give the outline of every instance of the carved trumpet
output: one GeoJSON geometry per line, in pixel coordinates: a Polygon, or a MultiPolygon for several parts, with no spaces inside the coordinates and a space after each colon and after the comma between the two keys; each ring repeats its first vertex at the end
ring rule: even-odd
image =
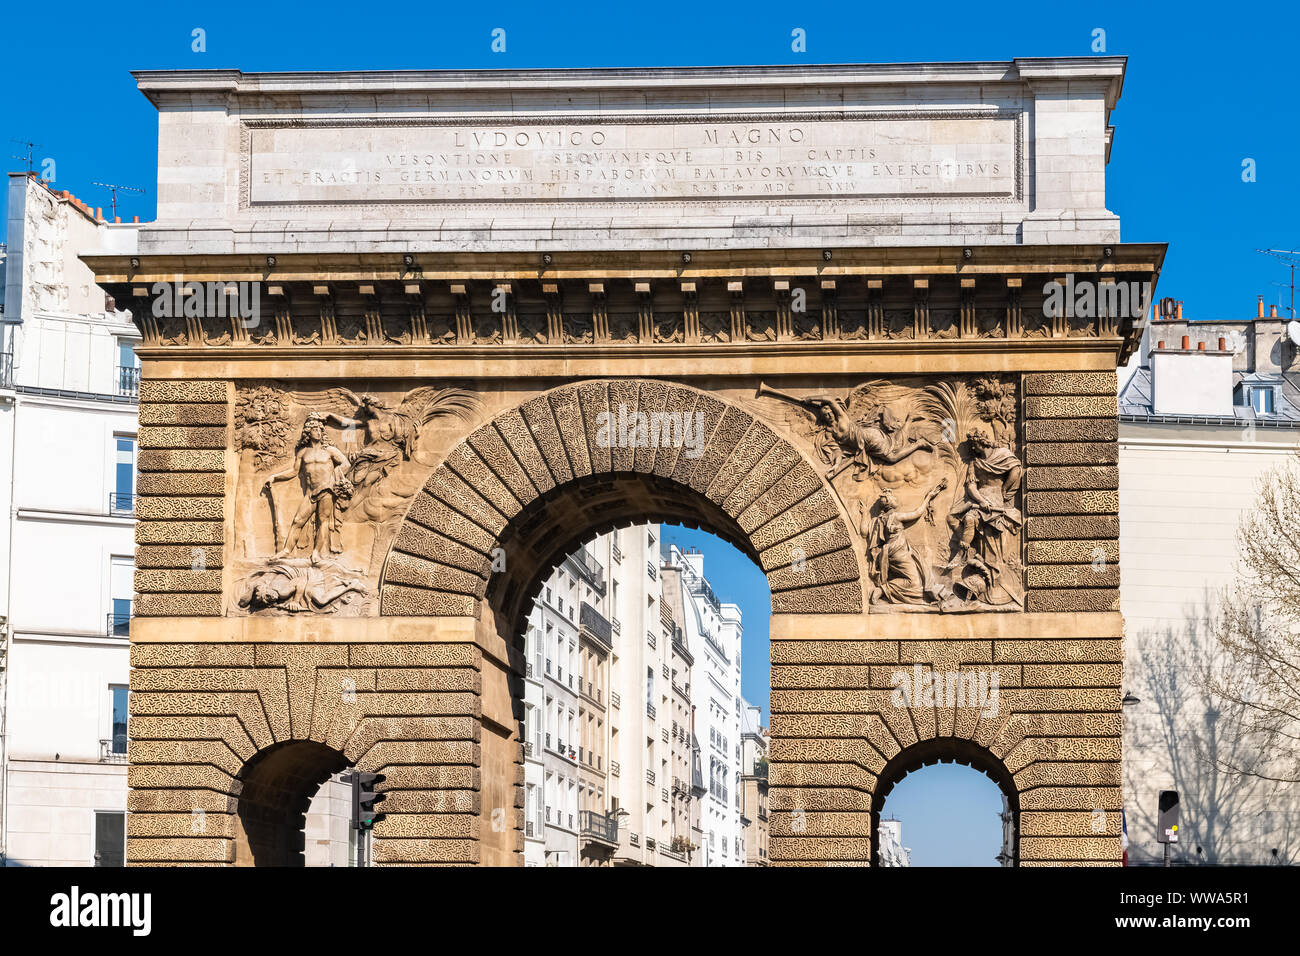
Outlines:
{"type": "Polygon", "coordinates": [[[756,392],[756,398],[768,397],[807,408],[814,404],[808,399],[800,398],[783,391],[768,386],[761,381],[756,392]]]}

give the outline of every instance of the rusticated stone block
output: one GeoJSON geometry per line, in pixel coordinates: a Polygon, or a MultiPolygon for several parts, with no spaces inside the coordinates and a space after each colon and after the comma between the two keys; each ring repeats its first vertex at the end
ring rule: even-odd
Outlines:
{"type": "Polygon", "coordinates": [[[991,663],[993,659],[992,654],[992,643],[988,641],[964,641],[921,640],[900,642],[899,661],[906,664],[916,663],[931,664],[938,662],[947,663],[991,663]]]}
{"type": "Polygon", "coordinates": [[[138,617],[199,616],[220,616],[222,612],[222,597],[220,593],[151,593],[139,595],[132,608],[133,614],[138,617]]]}
{"type": "Polygon", "coordinates": [[[133,837],[126,842],[126,859],[133,863],[165,861],[200,863],[229,863],[234,861],[234,841],[226,838],[192,836],[186,839],[133,837]]]}
{"type": "Polygon", "coordinates": [[[1113,514],[1118,513],[1119,503],[1118,491],[1087,491],[1031,492],[1026,493],[1026,511],[1030,516],[1045,515],[1068,515],[1113,514]]]}
{"type": "Polygon", "coordinates": [[[437,564],[405,553],[392,552],[385,566],[385,580],[395,584],[427,589],[448,591],[482,597],[486,589],[486,579],[470,572],[437,564]]]}
{"type": "Polygon", "coordinates": [[[770,695],[770,708],[773,713],[867,713],[872,711],[873,696],[865,691],[785,691],[773,690],[770,695]]]}
{"type": "Polygon", "coordinates": [[[185,521],[220,520],[223,515],[223,499],[218,497],[149,497],[138,497],[135,505],[137,517],[141,520],[172,520],[185,521]]]}
{"type": "Polygon", "coordinates": [[[861,586],[856,582],[813,587],[774,593],[772,597],[772,612],[793,614],[810,613],[860,613],[862,609],[862,599],[861,586]]]}
{"type": "Polygon", "coordinates": [[[188,426],[139,426],[138,437],[141,448],[148,449],[224,449],[227,442],[227,429],[222,427],[188,426]]]}
{"type": "Polygon", "coordinates": [[[824,665],[810,666],[772,665],[771,670],[771,687],[783,689],[864,689],[869,687],[869,667],[853,665],[824,665]]]}
{"type": "Polygon", "coordinates": [[[233,838],[236,830],[235,824],[236,816],[231,813],[190,812],[160,813],[134,812],[126,817],[126,835],[133,840],[140,838],[183,838],[206,837],[233,838]]]}
{"type": "Polygon", "coordinates": [[[891,756],[896,750],[891,737],[878,716],[862,714],[782,714],[771,717],[770,730],[773,738],[815,737],[824,739],[835,738],[861,738],[870,740],[879,751],[891,756]]]}
{"type": "Polygon", "coordinates": [[[206,592],[218,593],[222,590],[221,570],[209,570],[199,571],[172,569],[168,570],[157,570],[137,569],[134,573],[134,587],[137,592],[165,592],[176,591],[201,593],[206,592]]]}
{"type": "Polygon", "coordinates": [[[137,568],[153,569],[158,568],[171,568],[196,570],[200,571],[222,567],[224,557],[222,548],[213,546],[163,545],[143,545],[136,548],[135,564],[137,568]]]}
{"type": "Polygon", "coordinates": [[[1022,837],[1119,836],[1122,816],[1117,812],[1109,812],[1100,808],[1094,810],[1053,812],[1039,811],[1022,811],[1019,818],[1019,830],[1022,837]]]}
{"type": "Polygon", "coordinates": [[[366,759],[369,765],[382,769],[395,765],[421,765],[428,766],[451,765],[477,766],[480,761],[480,745],[472,741],[383,741],[378,743],[367,752],[366,759]]]}
{"type": "Polygon", "coordinates": [[[162,741],[130,740],[128,754],[130,761],[139,763],[176,764],[206,763],[219,768],[234,778],[240,773],[245,761],[222,741],[184,740],[166,740],[162,741]]]}
{"type": "Polygon", "coordinates": [[[1115,417],[1107,418],[1070,418],[1030,419],[1025,421],[1023,428],[1026,441],[1030,443],[1048,442],[1059,443],[1115,443],[1118,438],[1118,423],[1115,417]]]}
{"type": "Polygon", "coordinates": [[[797,564],[768,573],[769,588],[776,589],[805,587],[847,582],[854,582],[854,589],[859,589],[857,583],[860,577],[856,554],[851,550],[847,548],[828,554],[804,558],[797,564]]]}
{"type": "Polygon", "coordinates": [[[483,653],[474,645],[463,643],[392,644],[365,643],[349,645],[349,661],[353,666],[376,667],[480,667],[483,653]]]}
{"type": "Polygon", "coordinates": [[[806,812],[821,811],[836,812],[869,811],[871,806],[871,793],[860,789],[815,787],[808,788],[773,786],[769,794],[769,805],[772,810],[800,810],[806,812]]]}
{"type": "Polygon", "coordinates": [[[759,564],[765,571],[790,565],[802,560],[847,548],[852,551],[852,542],[846,537],[843,525],[835,514],[828,495],[821,490],[751,536],[750,541],[759,551],[759,564]],[[791,535],[769,544],[765,532],[778,524],[782,524],[796,512],[805,507],[809,501],[823,502],[815,507],[833,512],[827,516],[819,515],[793,516],[788,527],[777,533],[783,534],[797,525],[805,525],[805,520],[821,522],[800,528],[791,535]]]}
{"type": "Polygon", "coordinates": [[[135,540],[139,544],[199,545],[220,545],[224,539],[224,524],[219,521],[138,521],[135,527],[135,540]]]}
{"type": "Polygon", "coordinates": [[[1023,669],[1025,686],[1096,687],[1119,686],[1122,676],[1122,666],[1118,663],[1081,663],[1075,664],[1053,663],[1051,664],[1026,664],[1023,669]]]}
{"type": "Polygon", "coordinates": [[[1076,589],[1074,590],[1032,590],[1026,593],[1026,610],[1034,613],[1055,612],[1081,612],[1116,611],[1120,609],[1119,589],[1076,589]]]}
{"type": "MultiPolygon", "coordinates": [[[[392,780],[397,768],[391,768],[386,772],[385,791],[387,796],[383,808],[389,815],[400,813],[468,813],[478,815],[481,811],[481,793],[476,790],[465,788],[425,789],[393,789],[392,780]]],[[[446,782],[451,774],[468,777],[463,768],[437,768],[433,771],[439,782],[446,782]]]]}
{"type": "Polygon", "coordinates": [[[1026,473],[1025,486],[1029,491],[1072,490],[1118,490],[1118,468],[1114,466],[1063,466],[1061,467],[1037,467],[1028,469],[1026,473]]]}
{"type": "Polygon", "coordinates": [[[228,793],[209,789],[188,789],[178,787],[166,789],[130,789],[127,794],[127,808],[131,813],[158,812],[181,812],[189,814],[199,810],[209,814],[225,812],[233,808],[232,797],[228,793]]]}
{"type": "Polygon", "coordinates": [[[1119,736],[1108,738],[1026,738],[1011,749],[1004,757],[1004,763],[1008,771],[1014,774],[1035,761],[1119,761],[1121,757],[1121,746],[1119,736]]]}
{"type": "Polygon", "coordinates": [[[1031,517],[1026,522],[1026,537],[1031,540],[1054,539],[1077,539],[1081,538],[1098,539],[1110,538],[1119,539],[1119,519],[1117,513],[1108,515],[1062,515],[1031,517]]]}
{"type": "Polygon", "coordinates": [[[225,467],[225,451],[218,448],[212,449],[199,449],[141,450],[138,455],[137,466],[140,472],[159,472],[202,471],[223,472],[225,467]]]}
{"type": "Polygon", "coordinates": [[[878,775],[883,770],[886,762],[884,756],[863,739],[840,738],[828,739],[802,738],[775,738],[771,745],[771,760],[777,762],[791,762],[800,764],[823,763],[854,763],[878,775]]]}
{"type": "Polygon", "coordinates": [[[417,839],[385,838],[374,843],[374,861],[380,864],[400,864],[418,862],[440,862],[460,864],[474,864],[479,862],[479,844],[477,840],[454,839],[417,839]]]}
{"type": "Polygon", "coordinates": [[[160,788],[187,789],[210,789],[232,794],[238,792],[238,784],[233,775],[216,766],[208,765],[162,764],[133,764],[127,767],[128,786],[137,789],[160,788]]]}
{"type": "Polygon", "coordinates": [[[385,585],[381,593],[381,615],[410,616],[477,616],[478,599],[472,595],[451,593],[396,585],[385,585]]]}
{"type": "Polygon", "coordinates": [[[786,837],[774,836],[769,838],[769,856],[773,861],[792,860],[816,860],[821,861],[834,860],[867,863],[870,859],[870,838],[828,837],[805,836],[801,837],[786,837]]]}
{"type": "Polygon", "coordinates": [[[376,674],[376,689],[381,691],[394,690],[439,691],[464,691],[481,692],[481,673],[476,669],[467,667],[463,668],[444,667],[440,668],[411,668],[379,669],[376,674]]]}
{"type": "Polygon", "coordinates": [[[228,410],[226,404],[154,403],[144,402],[139,407],[139,424],[144,425],[227,425],[228,410]]]}
{"type": "Polygon", "coordinates": [[[1092,588],[1103,587],[1118,588],[1120,584],[1120,571],[1117,564],[1105,564],[1095,567],[1091,564],[1070,564],[1068,565],[1030,565],[1027,574],[1028,587],[1032,589],[1047,588],[1092,588]]]}
{"type": "Polygon", "coordinates": [[[1031,541],[1028,545],[1027,554],[1029,564],[1063,564],[1103,562],[1107,564],[1113,564],[1119,562],[1119,542],[1115,540],[1092,539],[1086,540],[1057,539],[1053,540],[1031,541]]]}
{"type": "Polygon", "coordinates": [[[477,839],[479,832],[479,816],[467,813],[391,813],[374,825],[375,837],[463,839],[477,839]]]}
{"type": "Polygon", "coordinates": [[[1118,711],[1120,704],[1119,687],[1102,688],[1037,689],[1015,688],[1003,690],[1000,695],[1000,705],[1008,713],[1024,716],[1033,711],[1058,712],[1094,712],[1110,710],[1118,711]]]}
{"type": "Polygon", "coordinates": [[[171,495],[193,496],[200,495],[223,495],[225,490],[225,474],[218,472],[177,472],[173,473],[151,472],[143,472],[138,476],[137,493],[142,496],[171,495]]]}
{"type": "Polygon", "coordinates": [[[858,812],[830,812],[816,811],[797,814],[791,811],[775,811],[770,818],[770,834],[776,836],[824,836],[869,837],[871,830],[870,813],[858,812]]]}
{"type": "Polygon", "coordinates": [[[132,643],[130,650],[130,665],[135,668],[156,667],[208,667],[225,666],[250,667],[254,662],[253,644],[216,643],[212,644],[180,643],[132,643]]]}
{"type": "Polygon", "coordinates": [[[1117,786],[1102,787],[1048,786],[1022,792],[1020,796],[1021,811],[1046,810],[1085,810],[1102,809],[1108,811],[1119,811],[1123,805],[1122,788],[1117,786]]]}
{"type": "Polygon", "coordinates": [[[1122,642],[1117,639],[1036,639],[1028,640],[994,641],[994,657],[995,661],[1088,662],[1119,662],[1123,660],[1122,642]]]}
{"type": "Polygon", "coordinates": [[[1120,785],[1120,761],[1107,762],[1035,762],[1014,775],[1016,785],[1021,792],[1034,787],[1064,786],[1103,787],[1120,785]]]}
{"type": "Polygon", "coordinates": [[[1114,417],[1118,415],[1117,396],[1113,392],[1108,395],[1075,395],[1029,396],[1024,399],[1024,414],[1027,419],[1037,419],[1050,418],[1059,419],[1092,417],[1097,418],[1114,417]]]}
{"type": "Polygon", "coordinates": [[[1031,373],[1024,376],[1024,394],[1028,396],[1053,395],[1115,395],[1117,390],[1117,377],[1115,372],[1076,372],[1067,372],[1031,373]]]}
{"type": "Polygon", "coordinates": [[[1096,465],[1115,464],[1118,460],[1118,445],[1113,442],[1054,442],[1026,444],[1024,451],[1025,464],[1032,466],[1051,466],[1096,465]]]}
{"type": "Polygon", "coordinates": [[[1122,854],[1119,838],[1113,836],[1064,838],[1022,837],[1020,843],[1020,855],[1022,860],[1032,859],[1043,860],[1119,861],[1122,854]]]}
{"type": "Polygon", "coordinates": [[[847,787],[872,790],[876,787],[877,778],[875,774],[856,764],[840,762],[836,763],[809,763],[805,764],[783,763],[773,763],[769,768],[769,780],[772,785],[800,787],[847,787]]]}
{"type": "Polygon", "coordinates": [[[898,661],[898,643],[890,641],[801,640],[797,641],[774,641],[770,646],[771,664],[862,664],[898,661]]]}
{"type": "Polygon", "coordinates": [[[186,402],[213,403],[226,403],[229,385],[224,381],[204,380],[176,380],[143,378],[139,384],[139,399],[141,403],[162,403],[166,404],[186,402]]]}

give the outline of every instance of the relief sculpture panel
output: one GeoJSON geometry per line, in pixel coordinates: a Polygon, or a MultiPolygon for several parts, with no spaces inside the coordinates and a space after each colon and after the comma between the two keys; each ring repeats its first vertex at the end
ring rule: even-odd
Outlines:
{"type": "Polygon", "coordinates": [[[464,389],[423,386],[401,393],[356,394],[345,387],[297,391],[272,384],[241,386],[236,395],[235,440],[239,458],[236,503],[237,541],[235,559],[237,613],[334,613],[352,617],[376,613],[376,582],[385,551],[413,495],[420,489],[431,468],[439,430],[474,418],[480,403],[464,389]]]}
{"type": "Polygon", "coordinates": [[[824,466],[824,478],[855,525],[866,558],[871,612],[922,612],[1019,611],[1024,605],[1023,565],[1021,560],[1023,463],[1017,452],[1017,392],[1014,380],[995,375],[912,384],[875,380],[852,389],[844,395],[811,392],[801,396],[760,384],[756,398],[804,440],[824,466]]]}

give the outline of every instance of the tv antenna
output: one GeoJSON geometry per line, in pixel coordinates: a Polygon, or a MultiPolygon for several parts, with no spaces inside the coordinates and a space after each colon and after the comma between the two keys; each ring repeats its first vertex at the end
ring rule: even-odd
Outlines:
{"type": "Polygon", "coordinates": [[[26,171],[29,173],[33,172],[34,149],[42,144],[20,139],[11,140],[26,147],[25,155],[12,155],[10,158],[22,160],[26,165],[26,171]]]}
{"type": "Polygon", "coordinates": [[[1256,252],[1270,256],[1284,263],[1290,270],[1290,282],[1288,287],[1290,294],[1290,303],[1288,307],[1290,318],[1296,319],[1295,302],[1295,275],[1297,266],[1300,266],[1300,250],[1256,249],[1256,252]]]}
{"type": "Polygon", "coordinates": [[[143,194],[146,190],[139,188],[125,185],[106,183],[95,181],[91,183],[111,190],[111,217],[116,220],[118,203],[117,194],[119,190],[139,193],[143,194]]]}

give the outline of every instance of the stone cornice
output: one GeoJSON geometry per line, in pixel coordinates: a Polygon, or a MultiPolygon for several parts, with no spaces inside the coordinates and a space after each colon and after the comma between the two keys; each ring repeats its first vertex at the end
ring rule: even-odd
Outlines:
{"type": "MultiPolygon", "coordinates": [[[[308,94],[327,91],[335,95],[377,96],[474,91],[510,95],[522,86],[533,85],[548,90],[573,89],[644,90],[657,87],[675,91],[695,88],[782,87],[940,83],[982,84],[1047,79],[1094,79],[1121,84],[1127,58],[1120,56],[1020,58],[1010,60],[962,62],[568,69],[353,71],[329,72],[244,72],[237,70],[183,70],[133,71],[140,90],[155,104],[176,96],[308,94]]],[[[1113,85],[1107,106],[1112,106],[1120,85],[1113,85]]]]}

